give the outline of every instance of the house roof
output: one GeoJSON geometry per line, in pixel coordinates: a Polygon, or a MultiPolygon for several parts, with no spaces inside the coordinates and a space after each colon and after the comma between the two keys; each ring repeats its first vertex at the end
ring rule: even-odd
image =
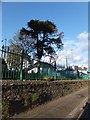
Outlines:
{"type": "Polygon", "coordinates": [[[87,71],[87,68],[85,67],[81,68],[83,67],[78,67],[78,70],[87,71]]]}
{"type": "Polygon", "coordinates": [[[44,62],[39,62],[41,61],[37,62],[33,65],[30,65],[29,68],[32,69],[37,67],[46,68],[50,68],[54,69],[54,65],[53,67],[51,64],[44,62]]]}
{"type": "Polygon", "coordinates": [[[47,67],[50,68],[54,68],[51,64],[44,62],[38,62],[33,65],[39,66],[43,68],[47,67]]]}

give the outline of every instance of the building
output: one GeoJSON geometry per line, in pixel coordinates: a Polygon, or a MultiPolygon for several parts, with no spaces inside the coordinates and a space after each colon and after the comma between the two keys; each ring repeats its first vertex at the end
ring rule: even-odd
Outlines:
{"type": "Polygon", "coordinates": [[[37,62],[33,65],[30,65],[28,68],[28,73],[37,74],[38,79],[44,79],[44,77],[48,76],[54,78],[52,79],[56,79],[56,72],[55,67],[50,64],[45,62],[39,62],[41,61],[37,62]]]}

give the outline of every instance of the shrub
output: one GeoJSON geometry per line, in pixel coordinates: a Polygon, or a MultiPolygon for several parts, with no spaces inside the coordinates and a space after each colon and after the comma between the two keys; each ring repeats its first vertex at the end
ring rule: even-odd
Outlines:
{"type": "Polygon", "coordinates": [[[43,79],[46,81],[53,81],[55,79],[52,77],[47,75],[47,77],[46,75],[43,79]]]}
{"type": "Polygon", "coordinates": [[[31,96],[32,103],[36,102],[39,98],[40,94],[38,93],[33,93],[31,96]]]}
{"type": "Polygon", "coordinates": [[[9,105],[7,101],[3,101],[2,104],[2,115],[3,113],[2,119],[5,119],[9,117],[9,105]]]}

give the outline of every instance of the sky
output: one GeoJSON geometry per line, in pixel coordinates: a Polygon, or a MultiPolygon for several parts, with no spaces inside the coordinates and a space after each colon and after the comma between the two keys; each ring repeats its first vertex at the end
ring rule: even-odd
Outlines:
{"type": "Polygon", "coordinates": [[[89,2],[89,0],[2,0],[0,1],[7,2],[89,2]]]}
{"type": "MultiPolygon", "coordinates": [[[[15,34],[19,30],[23,27],[27,28],[27,22],[28,22],[32,19],[36,19],[45,21],[48,20],[49,20],[55,23],[58,29],[58,32],[64,32],[64,37],[62,40],[64,44],[64,48],[62,51],[58,51],[57,54],[57,61],[56,59],[57,64],[65,64],[66,56],[68,60],[68,65],[72,65],[72,64],[81,66],[83,65],[87,66],[88,64],[88,3],[86,2],[2,2],[2,39],[8,38],[7,39],[7,40],[11,39],[15,34]]],[[[48,62],[48,58],[44,59],[44,60],[48,62]]],[[[7,43],[8,45],[8,42],[7,43]]]]}

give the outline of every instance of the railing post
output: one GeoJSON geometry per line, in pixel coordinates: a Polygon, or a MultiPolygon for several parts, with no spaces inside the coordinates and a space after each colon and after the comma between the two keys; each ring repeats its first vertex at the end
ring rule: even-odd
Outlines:
{"type": "Polygon", "coordinates": [[[21,57],[21,62],[20,75],[20,80],[23,80],[23,58],[24,50],[22,50],[21,57]]]}

